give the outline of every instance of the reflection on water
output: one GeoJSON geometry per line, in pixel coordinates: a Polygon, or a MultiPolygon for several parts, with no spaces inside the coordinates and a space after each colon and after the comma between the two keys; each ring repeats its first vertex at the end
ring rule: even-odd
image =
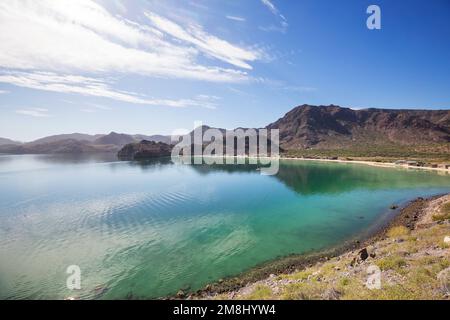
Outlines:
{"type": "Polygon", "coordinates": [[[392,203],[398,203],[415,197],[450,192],[450,177],[427,172],[411,171],[332,163],[282,161],[278,176],[261,176],[257,165],[192,166],[175,164],[168,158],[139,162],[118,162],[112,154],[92,157],[48,156],[0,156],[0,298],[62,298],[75,295],[84,298],[149,298],[175,293],[181,288],[197,289],[209,282],[244,271],[260,263],[282,256],[333,246],[362,232],[374,224],[392,203]],[[82,269],[82,291],[73,293],[65,288],[66,268],[74,263],[82,269]]]}

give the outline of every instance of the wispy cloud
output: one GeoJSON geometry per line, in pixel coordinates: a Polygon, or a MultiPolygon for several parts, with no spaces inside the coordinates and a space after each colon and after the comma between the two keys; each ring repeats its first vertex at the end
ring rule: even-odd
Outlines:
{"type": "Polygon", "coordinates": [[[10,92],[5,90],[0,90],[0,94],[7,94],[10,92]]]}
{"type": "Polygon", "coordinates": [[[172,21],[153,13],[146,12],[146,15],[152,23],[154,27],[178,40],[180,40],[190,45],[194,45],[196,49],[209,56],[228,63],[234,66],[245,69],[252,69],[252,67],[249,63],[262,58],[262,54],[257,50],[253,50],[236,46],[226,41],[205,32],[201,26],[193,24],[190,24],[184,27],[172,21]]]}
{"type": "MultiPolygon", "coordinates": [[[[2,48],[0,52],[0,82],[33,89],[109,98],[129,103],[175,107],[200,106],[201,101],[194,99],[173,100],[149,98],[138,94],[115,89],[110,81],[104,80],[113,74],[118,77],[125,75],[138,75],[155,78],[191,79],[212,82],[237,83],[253,79],[248,73],[255,61],[264,59],[264,52],[254,46],[237,45],[207,32],[199,24],[175,22],[152,12],[146,12],[147,23],[132,21],[111,13],[94,0],[42,0],[38,1],[12,0],[0,2],[0,41],[2,48]],[[200,59],[205,56],[211,59],[200,59]],[[223,63],[230,65],[224,67],[223,63]]],[[[115,1],[120,8],[121,1],[115,1]]]]}
{"type": "Polygon", "coordinates": [[[226,18],[230,20],[241,22],[245,22],[246,20],[245,18],[238,16],[227,15],[226,18]]]}
{"type": "Polygon", "coordinates": [[[154,99],[130,92],[114,90],[111,86],[112,79],[106,79],[91,78],[83,76],[71,75],[59,75],[54,73],[44,72],[32,72],[4,71],[0,73],[0,82],[12,84],[17,86],[39,90],[71,94],[79,94],[87,96],[102,97],[130,103],[146,105],[174,107],[180,108],[193,106],[211,108],[211,103],[205,104],[201,99],[181,99],[177,100],[169,99],[154,99]]]}
{"type": "Polygon", "coordinates": [[[259,59],[258,51],[235,45],[206,32],[198,25],[180,25],[168,19],[150,12],[146,12],[153,26],[130,21],[113,15],[93,0],[64,0],[54,1],[50,0],[32,1],[18,0],[0,2],[0,42],[2,46],[0,53],[0,67],[8,68],[72,73],[77,72],[103,73],[108,72],[131,73],[154,77],[163,77],[225,82],[234,82],[248,79],[248,74],[238,69],[228,68],[200,63],[197,58],[201,53],[239,68],[251,69],[250,63],[259,59]],[[163,34],[168,34],[179,41],[172,41],[163,34]]]}
{"type": "Polygon", "coordinates": [[[41,118],[50,117],[49,112],[48,114],[48,109],[40,108],[29,108],[25,109],[22,109],[14,111],[18,114],[34,117],[41,118]]]}
{"type": "Polygon", "coordinates": [[[278,9],[273,3],[271,0],[261,0],[262,4],[267,7],[274,16],[276,16],[279,21],[279,25],[260,26],[259,29],[263,31],[269,31],[267,32],[273,31],[285,33],[286,32],[289,25],[287,20],[285,17],[278,9]]]}

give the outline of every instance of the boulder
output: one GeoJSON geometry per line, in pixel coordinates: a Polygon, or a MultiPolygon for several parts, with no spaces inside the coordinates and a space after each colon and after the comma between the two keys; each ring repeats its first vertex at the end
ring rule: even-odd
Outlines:
{"type": "Polygon", "coordinates": [[[351,266],[354,266],[365,261],[369,256],[369,254],[367,248],[364,248],[360,250],[354,258],[351,263],[351,266]]]}
{"type": "Polygon", "coordinates": [[[449,244],[450,246],[450,236],[445,236],[444,238],[444,242],[445,244],[449,244]]]}

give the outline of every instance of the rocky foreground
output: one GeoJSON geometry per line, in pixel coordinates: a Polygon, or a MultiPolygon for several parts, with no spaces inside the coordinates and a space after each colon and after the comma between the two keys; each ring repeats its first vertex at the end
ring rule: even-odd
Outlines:
{"type": "Polygon", "coordinates": [[[290,273],[274,274],[265,279],[251,283],[233,291],[218,293],[204,291],[198,296],[191,298],[217,299],[334,299],[450,299],[450,194],[448,195],[426,200],[420,198],[414,201],[407,207],[391,222],[390,226],[357,248],[346,252],[335,257],[326,259],[290,273]],[[371,281],[371,290],[367,285],[368,281],[377,271],[380,276],[380,288],[376,289],[371,281]]]}

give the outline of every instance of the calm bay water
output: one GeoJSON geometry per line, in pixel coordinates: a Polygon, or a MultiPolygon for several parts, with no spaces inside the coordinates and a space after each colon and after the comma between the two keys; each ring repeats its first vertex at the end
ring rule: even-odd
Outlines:
{"type": "Polygon", "coordinates": [[[113,157],[79,158],[48,156],[0,156],[0,299],[60,299],[71,296],[90,299],[151,298],[175,293],[181,288],[197,289],[212,281],[237,274],[257,265],[286,255],[331,247],[361,234],[382,220],[391,204],[404,202],[418,196],[428,196],[450,191],[450,176],[430,172],[371,167],[362,165],[293,161],[282,161],[278,176],[261,176],[254,166],[198,166],[176,165],[167,160],[143,162],[118,162],[113,157]],[[66,267],[77,264],[82,270],[82,290],[73,293],[66,288],[66,267]]]}

